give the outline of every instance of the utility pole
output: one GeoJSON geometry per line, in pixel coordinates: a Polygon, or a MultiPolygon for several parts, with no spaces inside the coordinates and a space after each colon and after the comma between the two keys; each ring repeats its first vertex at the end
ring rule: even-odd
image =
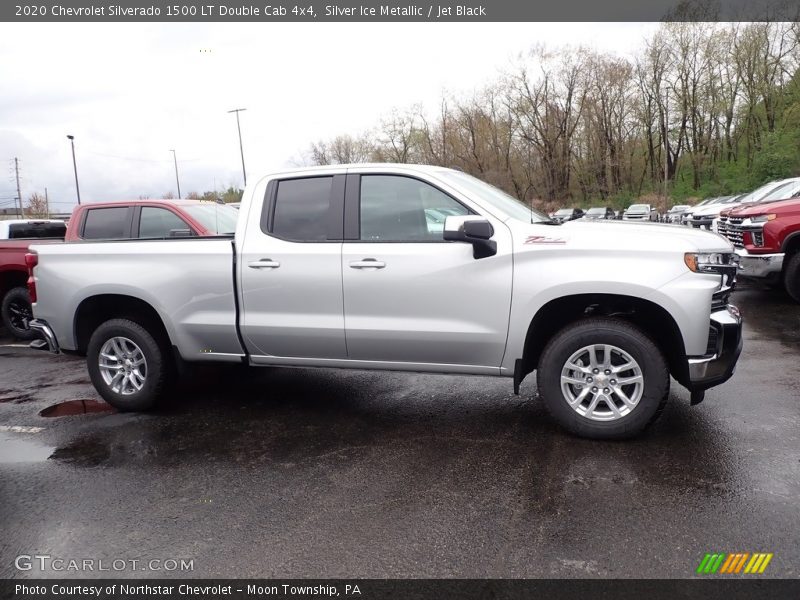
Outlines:
{"type": "Polygon", "coordinates": [[[17,192],[17,196],[19,203],[18,214],[20,219],[24,218],[23,203],[20,187],[19,168],[19,162],[17,157],[14,158],[15,168],[16,184],[17,192]]]}
{"type": "Polygon", "coordinates": [[[45,187],[45,193],[46,211],[46,215],[49,220],[50,217],[49,204],[49,200],[47,187],[45,187]]]}
{"type": "Polygon", "coordinates": [[[177,161],[176,154],[176,150],[172,149],[170,150],[173,154],[175,173],[177,188],[177,196],[179,200],[181,198],[181,194],[179,181],[177,161]]]}
{"type": "Polygon", "coordinates": [[[246,186],[246,177],[245,164],[243,152],[242,138],[241,133],[239,117],[239,112],[247,110],[246,108],[239,108],[228,111],[228,113],[235,113],[236,115],[237,128],[239,137],[241,158],[242,162],[243,178],[244,185],[246,186]]]}
{"type": "Polygon", "coordinates": [[[77,200],[78,205],[81,204],[79,188],[77,170],[75,154],[74,141],[74,136],[68,134],[66,139],[69,139],[71,143],[74,172],[76,186],[77,200]]]}
{"type": "Polygon", "coordinates": [[[669,145],[668,142],[668,132],[669,128],[668,117],[668,111],[669,107],[668,102],[669,95],[666,89],[665,112],[665,120],[664,135],[665,149],[664,172],[664,191],[665,203],[667,197],[668,175],[669,145]]]}

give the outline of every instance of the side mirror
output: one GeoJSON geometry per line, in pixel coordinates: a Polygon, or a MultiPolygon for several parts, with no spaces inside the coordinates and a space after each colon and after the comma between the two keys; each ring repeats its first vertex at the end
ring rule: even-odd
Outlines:
{"type": "Polygon", "coordinates": [[[448,216],[445,220],[443,232],[443,239],[447,241],[465,242],[473,245],[473,258],[480,259],[495,255],[497,251],[497,243],[490,239],[494,233],[493,227],[489,221],[479,216],[448,216]]]}

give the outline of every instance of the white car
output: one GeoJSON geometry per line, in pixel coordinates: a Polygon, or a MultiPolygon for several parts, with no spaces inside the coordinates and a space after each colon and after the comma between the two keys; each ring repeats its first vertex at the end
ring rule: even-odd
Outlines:
{"type": "Polygon", "coordinates": [[[66,224],[63,220],[43,219],[15,219],[13,220],[0,220],[0,240],[9,239],[20,239],[53,238],[64,237],[66,230],[66,224]]]}
{"type": "Polygon", "coordinates": [[[659,217],[657,209],[648,204],[633,204],[626,210],[623,216],[623,221],[648,221],[657,222],[659,217]]]}
{"type": "Polygon", "coordinates": [[[244,192],[240,219],[234,237],[89,242],[33,246],[31,294],[35,298],[33,327],[44,337],[36,346],[85,354],[92,384],[109,403],[123,411],[148,410],[164,394],[176,360],[277,366],[379,369],[507,377],[517,394],[524,376],[536,370],[538,391],[554,419],[570,432],[592,438],[622,438],[640,433],[659,415],[669,395],[670,375],[690,390],[693,405],[702,400],[704,391],[731,378],[741,349],[741,317],[728,300],[737,270],[733,245],[716,234],[667,226],[574,221],[560,224],[494,187],[463,172],[433,166],[375,164],[329,166],[280,172],[251,180],[244,192]],[[446,215],[442,231],[429,220],[431,209],[446,215]]]}

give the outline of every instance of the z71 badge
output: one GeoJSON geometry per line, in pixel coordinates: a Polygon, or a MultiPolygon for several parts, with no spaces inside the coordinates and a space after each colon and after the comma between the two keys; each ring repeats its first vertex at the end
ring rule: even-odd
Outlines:
{"type": "Polygon", "coordinates": [[[532,236],[528,236],[524,243],[525,244],[565,244],[566,240],[562,238],[555,238],[546,236],[534,235],[532,236]]]}

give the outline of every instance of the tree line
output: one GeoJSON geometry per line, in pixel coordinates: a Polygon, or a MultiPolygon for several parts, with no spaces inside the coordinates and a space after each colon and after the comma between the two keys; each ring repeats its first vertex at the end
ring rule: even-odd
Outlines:
{"type": "Polygon", "coordinates": [[[373,130],[354,135],[347,133],[311,144],[306,162],[321,164],[360,162],[423,163],[457,168],[495,184],[522,200],[549,208],[566,204],[605,204],[618,207],[642,196],[663,208],[679,200],[748,191],[766,180],[800,174],[800,27],[797,22],[728,23],[664,22],[632,59],[585,48],[550,49],[536,45],[513,69],[467,99],[445,94],[436,110],[419,106],[391,109],[373,130]]]}

